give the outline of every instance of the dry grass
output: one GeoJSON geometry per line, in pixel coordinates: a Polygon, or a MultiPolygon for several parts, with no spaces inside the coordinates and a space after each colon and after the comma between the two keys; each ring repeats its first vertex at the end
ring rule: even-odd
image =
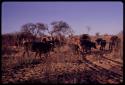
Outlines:
{"type": "MultiPolygon", "coordinates": [[[[55,51],[57,53],[51,52],[49,57],[45,58],[42,54],[42,59],[41,59],[38,57],[34,58],[35,54],[31,52],[30,53],[30,57],[26,56],[28,55],[22,56],[23,52],[23,49],[21,48],[17,49],[10,47],[3,47],[2,50],[2,83],[47,83],[65,83],[76,84],[76,83],[91,84],[89,83],[95,84],[99,83],[104,84],[108,83],[113,84],[117,84],[123,82],[122,68],[123,64],[123,57],[122,52],[123,54],[122,45],[120,48],[116,49],[111,52],[106,51],[101,53],[101,56],[98,52],[90,55],[90,54],[85,56],[85,57],[78,55],[73,54],[72,50],[67,46],[63,46],[65,47],[57,48],[56,47],[55,51]]],[[[97,50],[92,50],[95,51],[99,51],[97,50]]]]}

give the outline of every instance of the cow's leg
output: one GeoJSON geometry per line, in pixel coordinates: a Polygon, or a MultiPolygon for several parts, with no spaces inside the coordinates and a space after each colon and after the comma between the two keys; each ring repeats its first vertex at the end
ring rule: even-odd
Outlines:
{"type": "Polygon", "coordinates": [[[87,49],[87,53],[91,52],[90,51],[89,46],[87,49]]]}
{"type": "Polygon", "coordinates": [[[38,53],[36,50],[35,57],[35,59],[38,53]]]}
{"type": "Polygon", "coordinates": [[[77,54],[79,54],[79,50],[77,48],[76,53],[77,54]]]}
{"type": "Polygon", "coordinates": [[[112,50],[112,46],[111,44],[110,50],[112,50]]]}
{"type": "Polygon", "coordinates": [[[100,49],[101,51],[101,47],[100,45],[100,49]]]}
{"type": "Polygon", "coordinates": [[[91,52],[92,49],[91,48],[93,47],[90,47],[90,54],[91,52]]]}
{"type": "Polygon", "coordinates": [[[52,46],[51,49],[52,52],[54,52],[54,46],[52,46]]]}
{"type": "Polygon", "coordinates": [[[110,50],[112,50],[112,44],[110,47],[110,50]]]}
{"type": "Polygon", "coordinates": [[[24,51],[22,56],[24,57],[25,53],[25,51],[24,51]]]}
{"type": "Polygon", "coordinates": [[[44,53],[44,56],[46,60],[48,56],[48,53],[44,53]]]}
{"type": "Polygon", "coordinates": [[[112,49],[112,44],[110,42],[109,47],[110,52],[112,49]]]}
{"type": "Polygon", "coordinates": [[[88,48],[86,48],[86,54],[88,52],[88,48]]]}
{"type": "Polygon", "coordinates": [[[103,49],[104,51],[105,49],[105,45],[103,49]]]}
{"type": "Polygon", "coordinates": [[[50,56],[50,52],[49,51],[47,55],[50,56]]]}
{"type": "Polygon", "coordinates": [[[27,52],[27,56],[29,57],[29,51],[25,51],[27,52]]]}
{"type": "Polygon", "coordinates": [[[110,51],[112,51],[112,44],[110,47],[110,51]]]}
{"type": "Polygon", "coordinates": [[[110,49],[110,42],[109,44],[109,51],[110,49]]]}
{"type": "Polygon", "coordinates": [[[102,52],[103,49],[103,46],[100,47],[102,52]]]}
{"type": "Polygon", "coordinates": [[[117,46],[116,45],[117,49],[119,45],[118,44],[119,44],[117,40],[117,46]]]}
{"type": "Polygon", "coordinates": [[[87,51],[86,47],[84,50],[84,53],[88,52],[87,51]]]}
{"type": "Polygon", "coordinates": [[[84,47],[82,51],[83,51],[84,54],[86,52],[86,48],[84,47]]]}
{"type": "Polygon", "coordinates": [[[81,52],[83,53],[85,50],[85,48],[81,47],[81,52]]]}
{"type": "Polygon", "coordinates": [[[111,45],[111,52],[113,49],[113,45],[111,45]]]}
{"type": "Polygon", "coordinates": [[[75,49],[75,54],[78,54],[78,48],[76,46],[75,48],[74,51],[75,49]]]}
{"type": "Polygon", "coordinates": [[[80,55],[82,55],[83,51],[83,48],[81,46],[79,50],[80,55]]]}
{"type": "Polygon", "coordinates": [[[41,52],[39,52],[39,56],[41,60],[42,59],[41,54],[41,52]]]}
{"type": "Polygon", "coordinates": [[[104,46],[102,46],[102,51],[104,51],[104,46]]]}
{"type": "Polygon", "coordinates": [[[87,53],[90,53],[90,48],[88,46],[87,50],[87,53]]]}

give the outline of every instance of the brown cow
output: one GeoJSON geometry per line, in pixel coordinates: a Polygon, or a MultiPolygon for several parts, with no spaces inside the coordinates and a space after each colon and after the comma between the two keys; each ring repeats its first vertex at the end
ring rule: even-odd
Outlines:
{"type": "Polygon", "coordinates": [[[119,42],[120,44],[121,40],[118,36],[114,35],[116,36],[112,36],[110,39],[109,46],[109,50],[112,50],[114,48],[118,48],[119,46],[119,42]]]}

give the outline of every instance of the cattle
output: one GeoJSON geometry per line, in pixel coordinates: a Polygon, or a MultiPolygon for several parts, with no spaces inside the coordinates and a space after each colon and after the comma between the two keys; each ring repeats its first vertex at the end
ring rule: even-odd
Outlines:
{"type": "Polygon", "coordinates": [[[91,52],[91,48],[95,48],[96,50],[96,43],[91,41],[91,39],[89,35],[87,34],[83,34],[80,38],[80,45],[82,49],[82,51],[88,53],[86,52],[91,52]]]}
{"type": "Polygon", "coordinates": [[[101,38],[99,38],[94,41],[96,41],[98,45],[100,45],[102,40],[104,39],[101,38]]]}
{"type": "Polygon", "coordinates": [[[87,34],[83,34],[82,36],[81,34],[80,40],[84,40],[83,39],[87,40],[91,40],[90,36],[87,34]]]}
{"type": "Polygon", "coordinates": [[[54,51],[54,49],[56,46],[56,45],[55,41],[53,37],[49,37],[47,43],[50,43],[52,45],[49,47],[51,51],[54,51]]]}
{"type": "Polygon", "coordinates": [[[105,50],[106,42],[106,40],[101,40],[100,46],[101,44],[100,49],[101,50],[105,50]]]}
{"type": "Polygon", "coordinates": [[[89,40],[84,39],[80,41],[80,44],[83,50],[83,52],[87,52],[85,53],[90,52],[91,52],[91,48],[95,48],[96,50],[96,43],[89,40]]]}
{"type": "Polygon", "coordinates": [[[109,50],[112,50],[115,44],[114,42],[110,41],[109,44],[109,50]]]}
{"type": "Polygon", "coordinates": [[[26,42],[25,41],[24,46],[25,52],[24,50],[23,56],[27,51],[28,57],[29,55],[29,51],[28,53],[29,50],[33,52],[36,52],[35,56],[36,58],[37,54],[39,54],[40,58],[42,53],[46,56],[48,56],[51,50],[52,50],[53,44],[52,42],[48,41],[47,42],[45,37],[42,41],[43,42],[38,41],[26,42]]]}
{"type": "Polygon", "coordinates": [[[118,47],[120,42],[121,42],[121,40],[117,35],[116,37],[115,35],[110,38],[109,46],[109,50],[113,50],[111,49],[116,48],[118,47]]]}
{"type": "Polygon", "coordinates": [[[120,47],[121,39],[119,38],[116,40],[117,44],[117,45],[115,46],[120,47]]]}
{"type": "Polygon", "coordinates": [[[106,40],[102,39],[103,38],[99,38],[94,41],[96,41],[99,46],[100,44],[100,50],[104,50],[106,45],[106,40]]]}

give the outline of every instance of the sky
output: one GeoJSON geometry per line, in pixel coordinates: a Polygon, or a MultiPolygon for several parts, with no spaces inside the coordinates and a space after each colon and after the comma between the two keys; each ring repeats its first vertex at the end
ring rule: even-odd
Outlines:
{"type": "Polygon", "coordinates": [[[66,22],[71,26],[74,31],[76,35],[87,33],[88,33],[87,27],[91,28],[90,29],[89,34],[94,35],[98,32],[101,34],[106,34],[104,33],[112,34],[116,34],[123,30],[123,3],[121,2],[105,2],[107,1],[101,2],[103,1],[99,2],[95,1],[97,2],[3,2],[2,5],[2,34],[21,31],[20,30],[22,25],[26,24],[27,23],[34,23],[41,22],[47,24],[48,24],[50,30],[52,28],[51,23],[54,21],[61,21],[61,20],[66,22]]]}

